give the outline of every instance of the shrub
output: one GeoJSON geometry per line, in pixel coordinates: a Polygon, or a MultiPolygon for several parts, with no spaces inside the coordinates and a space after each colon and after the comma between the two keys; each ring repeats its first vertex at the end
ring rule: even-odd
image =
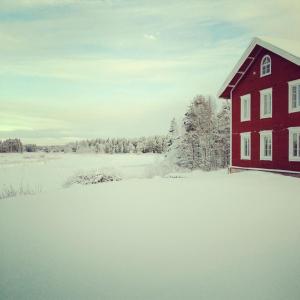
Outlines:
{"type": "Polygon", "coordinates": [[[8,185],[4,185],[1,187],[0,194],[0,199],[3,199],[15,197],[21,195],[33,195],[41,192],[42,190],[40,186],[37,186],[33,188],[27,185],[28,186],[24,186],[23,184],[20,184],[20,185],[16,187],[12,185],[6,186],[8,185]]]}
{"type": "Polygon", "coordinates": [[[84,172],[80,172],[77,174],[71,177],[65,182],[64,187],[68,187],[74,184],[88,185],[93,184],[104,183],[102,182],[120,181],[121,179],[122,178],[114,174],[109,174],[99,170],[91,170],[93,171],[84,172]]]}

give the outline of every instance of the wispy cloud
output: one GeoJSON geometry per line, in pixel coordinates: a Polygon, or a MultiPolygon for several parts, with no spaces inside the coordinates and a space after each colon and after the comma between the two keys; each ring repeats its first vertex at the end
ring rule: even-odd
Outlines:
{"type": "Polygon", "coordinates": [[[157,40],[157,37],[155,35],[151,34],[144,34],[144,38],[149,40],[153,40],[153,41],[157,40]]]}
{"type": "Polygon", "coordinates": [[[0,5],[0,65],[0,97],[1,123],[0,130],[35,130],[65,129],[70,136],[88,135],[92,132],[99,135],[129,135],[163,133],[167,130],[169,119],[174,115],[180,118],[189,100],[197,93],[215,93],[253,36],[260,35],[276,35],[280,37],[299,38],[300,19],[298,15],[300,8],[300,2],[295,0],[287,2],[279,0],[252,2],[233,0],[188,0],[176,0],[171,3],[163,1],[123,0],[1,0],[0,5]],[[153,122],[153,115],[157,118],[158,122],[153,122]]]}

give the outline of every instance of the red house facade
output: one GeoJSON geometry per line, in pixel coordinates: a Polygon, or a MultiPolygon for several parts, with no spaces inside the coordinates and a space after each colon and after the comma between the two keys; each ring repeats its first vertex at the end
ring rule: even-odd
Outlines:
{"type": "Polygon", "coordinates": [[[231,169],[248,169],[265,170],[300,174],[300,42],[254,38],[249,46],[219,91],[218,97],[231,100],[232,115],[231,122],[231,169]]]}

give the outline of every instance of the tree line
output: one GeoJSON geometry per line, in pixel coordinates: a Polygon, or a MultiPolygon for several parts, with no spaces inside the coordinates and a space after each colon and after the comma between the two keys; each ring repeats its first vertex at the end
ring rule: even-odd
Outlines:
{"type": "Polygon", "coordinates": [[[63,147],[65,152],[69,152],[86,153],[90,152],[111,154],[118,153],[163,153],[167,150],[168,146],[167,140],[167,136],[158,135],[156,136],[145,137],[129,139],[123,138],[118,138],[96,139],[79,141],[67,144],[63,147]]]}
{"type": "Polygon", "coordinates": [[[19,138],[14,138],[16,139],[12,139],[0,140],[0,153],[13,153],[32,152],[36,152],[38,149],[37,145],[33,144],[26,144],[24,145],[19,138]]]}
{"type": "Polygon", "coordinates": [[[5,140],[0,140],[0,153],[10,153],[14,152],[18,153],[19,152],[23,152],[23,147],[22,143],[20,139],[7,139],[5,140]]]}

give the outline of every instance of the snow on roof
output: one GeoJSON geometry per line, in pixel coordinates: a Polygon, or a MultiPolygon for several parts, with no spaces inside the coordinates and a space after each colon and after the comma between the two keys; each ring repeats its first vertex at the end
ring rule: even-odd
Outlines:
{"type": "Polygon", "coordinates": [[[259,37],[256,39],[258,39],[263,42],[266,43],[270,44],[271,47],[276,47],[284,51],[289,53],[297,58],[298,58],[298,64],[300,64],[300,41],[284,39],[280,39],[268,37],[259,37]]]}
{"type": "Polygon", "coordinates": [[[235,66],[232,71],[226,79],[224,83],[220,89],[218,93],[218,97],[222,97],[221,96],[232,80],[249,55],[252,51],[257,45],[262,47],[274,53],[279,55],[288,60],[296,64],[296,65],[300,65],[300,41],[291,40],[285,39],[280,39],[268,37],[254,37],[247,49],[245,51],[243,55],[235,66]]]}

